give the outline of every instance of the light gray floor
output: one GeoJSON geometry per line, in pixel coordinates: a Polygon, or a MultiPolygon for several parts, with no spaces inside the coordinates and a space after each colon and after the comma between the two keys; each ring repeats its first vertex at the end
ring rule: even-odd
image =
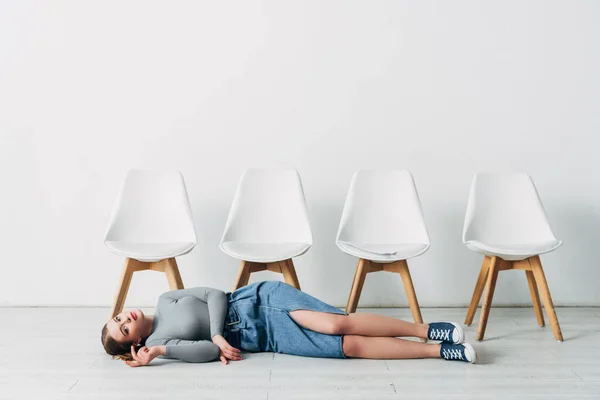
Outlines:
{"type": "MultiPolygon", "coordinates": [[[[150,367],[131,368],[104,355],[100,342],[100,330],[109,310],[100,308],[0,308],[0,399],[151,399],[166,398],[189,399],[357,399],[490,399],[502,398],[519,399],[600,399],[600,308],[558,308],[557,312],[565,339],[561,344],[554,340],[550,326],[538,328],[532,308],[492,308],[485,342],[475,343],[480,364],[474,365],[438,360],[339,360],[304,358],[270,353],[245,354],[245,360],[225,366],[219,363],[189,364],[167,360],[155,360],[150,367]]],[[[463,322],[466,309],[422,309],[425,321],[444,320],[463,322]]],[[[409,309],[360,309],[359,312],[371,312],[411,320],[409,309]]],[[[476,324],[466,328],[468,340],[473,342],[476,324]]]]}

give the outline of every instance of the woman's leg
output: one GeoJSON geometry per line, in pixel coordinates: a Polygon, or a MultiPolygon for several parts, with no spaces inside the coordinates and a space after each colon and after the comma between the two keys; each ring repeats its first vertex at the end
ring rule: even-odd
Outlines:
{"type": "Polygon", "coordinates": [[[429,324],[416,324],[398,319],[375,314],[365,313],[353,313],[349,315],[344,315],[306,310],[296,310],[289,313],[293,319],[302,326],[317,332],[328,334],[359,335],[366,336],[388,337],[409,336],[421,338],[427,338],[429,324]]]}
{"type": "Polygon", "coordinates": [[[428,358],[440,358],[440,354],[441,344],[428,344],[389,337],[373,337],[353,335],[343,335],[343,352],[348,357],[379,359],[405,359],[428,358]]]}

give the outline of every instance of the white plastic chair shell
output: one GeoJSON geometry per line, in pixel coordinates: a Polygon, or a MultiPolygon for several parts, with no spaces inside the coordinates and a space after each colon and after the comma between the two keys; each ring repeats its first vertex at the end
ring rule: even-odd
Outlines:
{"type": "Polygon", "coordinates": [[[473,179],[468,202],[463,232],[463,242],[470,250],[490,256],[496,256],[509,261],[523,260],[532,256],[549,252],[555,250],[563,243],[556,239],[551,229],[544,209],[532,179],[526,173],[500,174],[485,174],[476,174],[473,179]]]}
{"type": "Polygon", "coordinates": [[[238,185],[226,224],[220,247],[227,254],[239,260],[267,263],[286,260],[304,254],[312,245],[313,241],[304,194],[300,177],[295,169],[248,169],[243,174],[238,185]]]}
{"type": "Polygon", "coordinates": [[[104,242],[111,251],[122,256],[145,262],[154,262],[186,254],[192,250],[197,243],[197,239],[191,210],[183,176],[179,171],[153,171],[133,169],[128,172],[113,208],[104,242]]]}
{"type": "Polygon", "coordinates": [[[429,249],[430,243],[417,191],[412,175],[406,170],[360,170],[355,173],[351,181],[337,234],[336,243],[343,252],[361,258],[377,262],[393,262],[419,256],[429,249]]]}

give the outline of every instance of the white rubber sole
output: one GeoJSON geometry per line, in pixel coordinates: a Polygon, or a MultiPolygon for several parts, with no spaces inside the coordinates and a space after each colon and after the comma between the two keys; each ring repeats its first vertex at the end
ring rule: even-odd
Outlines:
{"type": "Polygon", "coordinates": [[[455,334],[453,333],[452,337],[454,341],[453,343],[456,344],[460,344],[464,343],[465,339],[465,334],[463,328],[458,324],[454,322],[449,322],[455,325],[456,333],[456,337],[455,339],[455,334]]]}
{"type": "Polygon", "coordinates": [[[462,343],[462,344],[465,348],[465,354],[468,358],[472,358],[469,360],[468,361],[472,364],[476,363],[476,354],[475,350],[471,344],[467,343],[462,343]]]}

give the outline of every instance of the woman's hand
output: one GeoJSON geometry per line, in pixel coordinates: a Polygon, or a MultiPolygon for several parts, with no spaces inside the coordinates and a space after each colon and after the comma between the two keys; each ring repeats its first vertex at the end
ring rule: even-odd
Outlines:
{"type": "Polygon", "coordinates": [[[230,345],[224,337],[220,335],[215,335],[212,339],[213,343],[214,343],[219,347],[220,351],[219,357],[222,363],[228,364],[228,359],[233,360],[242,360],[241,354],[240,350],[230,345]]]}
{"type": "Polygon", "coordinates": [[[136,354],[133,344],[131,347],[131,353],[134,360],[132,361],[125,361],[126,364],[132,367],[136,367],[148,365],[153,359],[162,354],[163,356],[161,346],[146,347],[146,346],[141,347],[136,354]]]}

